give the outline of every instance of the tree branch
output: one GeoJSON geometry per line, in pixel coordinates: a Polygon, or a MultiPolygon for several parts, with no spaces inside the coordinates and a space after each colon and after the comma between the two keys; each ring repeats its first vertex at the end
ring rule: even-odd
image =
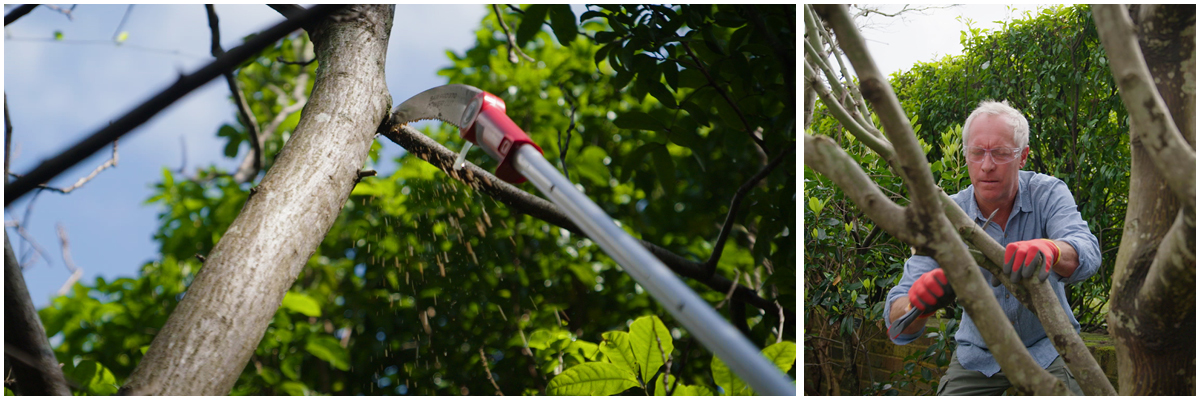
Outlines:
{"type": "Polygon", "coordinates": [[[1160,242],[1144,282],[1138,292],[1135,303],[1146,310],[1153,310],[1150,314],[1160,321],[1181,321],[1195,310],[1195,301],[1182,301],[1178,299],[1193,299],[1195,294],[1196,261],[1195,254],[1195,228],[1194,211],[1181,207],[1172,226],[1160,242]]]}
{"type": "Polygon", "coordinates": [[[944,270],[959,296],[959,301],[970,313],[1003,370],[1007,371],[1020,391],[1038,394],[1069,394],[1065,384],[1041,368],[1031,357],[993,296],[971,256],[962,245],[943,212],[937,193],[942,191],[936,187],[923,152],[890,86],[881,74],[868,53],[862,37],[854,26],[845,6],[818,5],[813,8],[831,24],[843,49],[858,74],[865,99],[873,105],[897,153],[898,169],[911,193],[912,203],[904,209],[904,235],[916,240],[906,242],[921,250],[931,253],[944,270]]]}
{"type": "Polygon", "coordinates": [[[1138,143],[1150,153],[1152,162],[1158,173],[1172,190],[1185,209],[1195,209],[1195,151],[1184,139],[1157,90],[1138,43],[1132,22],[1123,6],[1115,4],[1105,4],[1092,6],[1092,13],[1116,83],[1130,119],[1131,144],[1138,143]]]}
{"type": "Polygon", "coordinates": [[[729,96],[709,73],[703,64],[691,49],[686,41],[679,42],[700,71],[706,78],[709,83],[733,109],[743,124],[746,132],[750,138],[754,141],[763,152],[770,155],[770,151],[766,147],[764,141],[760,138],[754,135],[754,130],[746,119],[736,102],[732,100],[729,96]]]}
{"type": "Polygon", "coordinates": [[[48,341],[47,336],[27,289],[20,266],[16,259],[7,235],[5,235],[5,307],[5,352],[7,357],[9,346],[27,352],[26,357],[12,357],[23,362],[8,364],[15,376],[19,393],[23,395],[46,395],[67,396],[71,395],[60,366],[48,341]]]}
{"type": "Polygon", "coordinates": [[[785,159],[795,151],[795,141],[792,145],[746,182],[735,192],[727,215],[714,246],[714,250],[704,265],[709,274],[714,274],[719,260],[722,254],[725,242],[734,224],[739,206],[741,201],[746,194],[764,178],[769,174],[785,159]]]}
{"type": "Polygon", "coordinates": [[[5,15],[4,25],[6,26],[27,14],[39,5],[37,4],[25,4],[17,7],[12,11],[5,15]]]}
{"type": "Polygon", "coordinates": [[[57,293],[60,296],[65,295],[74,284],[81,278],[83,271],[74,264],[73,259],[70,254],[68,237],[65,229],[60,221],[57,225],[57,232],[61,242],[62,256],[65,265],[72,273],[66,282],[62,285],[57,293]]]}
{"type": "MultiPolygon", "coordinates": [[[[406,125],[388,123],[381,132],[383,136],[404,148],[413,155],[440,169],[451,177],[521,213],[532,216],[581,236],[587,237],[574,223],[551,202],[521,190],[473,164],[468,163],[456,171],[452,166],[457,154],[418,131],[406,125]]],[[[691,261],[652,243],[639,239],[639,243],[677,274],[699,282],[719,292],[728,291],[734,284],[728,279],[719,275],[709,275],[702,263],[691,261]]],[[[734,298],[743,301],[763,310],[774,313],[779,311],[775,303],[761,297],[753,289],[739,285],[734,290],[734,298]]],[[[783,309],[789,321],[788,329],[794,327],[794,310],[783,309]]]]}
{"type": "Polygon", "coordinates": [[[296,18],[284,21],[258,34],[242,45],[231,50],[199,70],[189,75],[181,77],[177,82],[140,105],[114,122],[51,159],[45,161],[24,177],[6,185],[5,196],[5,207],[41,184],[47,182],[94,153],[107,144],[112,142],[142,124],[174,102],[249,58],[254,56],[283,37],[305,24],[315,21],[344,6],[340,5],[318,5],[304,11],[296,18]]]}
{"type": "MultiPolygon", "coordinates": [[[[258,123],[255,116],[250,110],[248,103],[232,71],[225,71],[223,75],[235,101],[241,120],[247,131],[248,140],[251,146],[251,152],[246,155],[238,169],[233,176],[236,182],[243,183],[252,181],[263,168],[265,155],[262,147],[265,138],[259,133],[258,123]]],[[[219,20],[213,5],[206,4],[207,15],[212,36],[211,52],[215,58],[225,53],[220,44],[219,20]]]]}
{"type": "Polygon", "coordinates": [[[509,50],[508,58],[511,63],[515,64],[519,62],[518,55],[530,62],[535,62],[535,60],[522,51],[520,47],[515,44],[516,40],[515,35],[511,33],[499,9],[498,4],[492,4],[492,8],[507,39],[509,50]]]}
{"type": "Polygon", "coordinates": [[[815,72],[806,61],[805,66],[805,81],[811,87],[826,106],[842,124],[848,130],[857,138],[878,154],[891,165],[896,165],[895,156],[895,150],[891,143],[881,135],[876,135],[863,126],[850,114],[842,106],[823,85],[817,80],[815,72]]]}

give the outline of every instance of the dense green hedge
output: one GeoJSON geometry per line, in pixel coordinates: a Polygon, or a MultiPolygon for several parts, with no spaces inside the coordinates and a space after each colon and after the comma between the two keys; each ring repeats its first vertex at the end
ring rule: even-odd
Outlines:
{"type": "MultiPolygon", "coordinates": [[[[995,32],[972,27],[969,19],[961,37],[964,54],[916,64],[911,69],[889,77],[900,101],[914,123],[940,185],[951,195],[970,183],[961,156],[961,125],[971,111],[984,99],[1005,100],[1024,113],[1030,124],[1030,162],[1025,169],[1058,177],[1070,187],[1084,219],[1100,242],[1103,263],[1097,275],[1067,289],[1073,311],[1085,330],[1104,329],[1113,262],[1121,239],[1129,182],[1129,150],[1126,117],[1087,6],[1049,8],[1008,23],[995,32]]],[[[908,247],[883,233],[876,238],[873,224],[830,181],[805,168],[805,308],[825,310],[843,338],[858,322],[875,323],[881,321],[883,294],[900,279],[903,263],[910,253],[908,247]]],[[[876,156],[846,133],[818,102],[809,133],[833,136],[858,160],[865,171],[899,204],[907,204],[903,185],[876,156]]],[[[810,326],[806,337],[820,333],[810,326]]],[[[940,352],[927,353],[936,358],[940,352]]]]}

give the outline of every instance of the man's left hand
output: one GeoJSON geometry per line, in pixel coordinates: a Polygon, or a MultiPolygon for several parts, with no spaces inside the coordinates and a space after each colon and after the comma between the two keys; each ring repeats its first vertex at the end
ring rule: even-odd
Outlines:
{"type": "Polygon", "coordinates": [[[1039,272],[1038,276],[1039,282],[1044,281],[1048,278],[1051,267],[1058,262],[1061,252],[1057,245],[1049,239],[1036,239],[1011,243],[1006,246],[1004,270],[1010,271],[1010,278],[1015,284],[1022,278],[1030,278],[1035,271],[1039,272]]]}

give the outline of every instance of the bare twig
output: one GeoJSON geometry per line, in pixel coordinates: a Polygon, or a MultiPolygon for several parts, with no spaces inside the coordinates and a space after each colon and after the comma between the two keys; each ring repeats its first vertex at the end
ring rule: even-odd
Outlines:
{"type": "Polygon", "coordinates": [[[773,160],[759,172],[746,182],[735,192],[723,226],[719,234],[712,253],[706,262],[705,267],[710,275],[715,273],[717,264],[723,251],[724,245],[732,228],[737,215],[737,210],[744,196],[764,178],[774,170],[782,161],[790,156],[796,150],[794,141],[791,146],[773,160]]]}
{"type": "Polygon", "coordinates": [[[575,116],[577,109],[577,102],[561,82],[558,85],[564,96],[564,100],[570,105],[570,117],[569,115],[570,124],[566,131],[566,144],[563,143],[563,131],[558,131],[558,144],[560,151],[560,167],[565,177],[570,181],[566,160],[571,140],[572,133],[575,128],[575,116]]]}
{"type": "Polygon", "coordinates": [[[509,61],[514,64],[519,63],[518,55],[530,62],[534,62],[535,60],[522,51],[516,44],[515,34],[511,33],[503,17],[497,4],[493,4],[492,8],[507,39],[509,50],[509,61]]]}
{"type": "Polygon", "coordinates": [[[69,9],[65,9],[54,5],[48,4],[44,4],[44,6],[61,14],[62,14],[68,18],[68,20],[73,22],[73,11],[77,5],[72,5],[69,9]]]}
{"type": "MultiPolygon", "coordinates": [[[[223,75],[234,98],[242,124],[247,130],[248,141],[251,146],[251,152],[245,156],[245,160],[234,175],[234,180],[239,183],[243,183],[251,181],[263,167],[264,159],[261,136],[256,118],[250,109],[242,90],[232,71],[225,71],[223,75]]],[[[211,52],[214,57],[218,57],[224,53],[220,41],[219,19],[212,4],[206,4],[207,15],[212,36],[211,52]]]]}
{"type": "Polygon", "coordinates": [[[40,184],[48,181],[145,122],[174,102],[261,51],[301,26],[340,9],[344,5],[318,5],[304,11],[299,17],[282,22],[254,36],[244,44],[228,52],[194,73],[182,77],[175,83],[144,102],[128,113],[60,154],[42,163],[27,175],[7,185],[4,192],[6,206],[33,190],[40,184]]]}
{"type": "Polygon", "coordinates": [[[58,235],[60,239],[64,264],[72,273],[66,282],[62,286],[57,293],[60,296],[65,295],[69,290],[82,276],[83,271],[75,265],[71,256],[69,248],[69,242],[65,228],[61,223],[57,223],[57,229],[58,235]]]}
{"type": "Polygon", "coordinates": [[[733,279],[733,285],[730,286],[730,290],[726,294],[723,300],[718,303],[714,308],[719,309],[724,306],[725,303],[731,299],[733,294],[733,290],[740,282],[741,275],[741,271],[735,268],[735,275],[733,279]]]}
{"type": "Polygon", "coordinates": [[[7,96],[5,91],[4,98],[5,140],[4,166],[5,178],[4,180],[7,184],[9,175],[11,157],[12,127],[7,104],[7,96]]]}
{"type": "Polygon", "coordinates": [[[39,5],[35,4],[26,4],[17,7],[12,11],[8,13],[5,17],[4,25],[6,26],[11,23],[22,17],[30,12],[39,5]]]}
{"type": "Polygon", "coordinates": [[[307,61],[291,61],[285,60],[282,56],[278,56],[275,61],[288,65],[293,65],[306,66],[311,64],[317,61],[315,57],[307,61]]]}
{"type": "MultiPolygon", "coordinates": [[[[119,160],[118,145],[115,140],[113,143],[113,149],[112,158],[92,171],[89,175],[78,180],[71,186],[63,188],[57,188],[44,184],[37,185],[39,188],[56,192],[67,194],[81,187],[88,182],[96,177],[101,172],[106,169],[117,166],[119,160]]],[[[19,175],[10,173],[12,176],[20,178],[19,175]]]]}
{"type": "MultiPolygon", "coordinates": [[[[125,24],[133,9],[134,4],[130,4],[127,9],[122,19],[114,32],[112,41],[119,43],[119,37],[125,24]]],[[[70,14],[68,12],[68,18],[70,18],[70,14]]]]}
{"type": "Polygon", "coordinates": [[[14,220],[6,222],[6,226],[17,228],[17,233],[31,246],[35,253],[30,253],[24,250],[23,249],[24,254],[19,263],[26,268],[36,263],[37,259],[35,258],[29,258],[35,255],[39,255],[46,260],[46,261],[49,266],[50,260],[48,254],[24,227],[24,225],[14,220]]]}
{"type": "Polygon", "coordinates": [[[496,390],[496,393],[501,396],[505,396],[504,395],[498,385],[494,380],[487,361],[487,357],[482,348],[480,346],[479,351],[481,357],[481,361],[485,369],[486,374],[489,381],[493,386],[496,390]]]}
{"type": "Polygon", "coordinates": [[[770,150],[766,148],[766,146],[762,139],[755,136],[754,130],[737,104],[715,80],[692,50],[686,41],[681,41],[681,45],[703,75],[735,112],[743,124],[745,131],[764,153],[770,154],[770,150]]]}

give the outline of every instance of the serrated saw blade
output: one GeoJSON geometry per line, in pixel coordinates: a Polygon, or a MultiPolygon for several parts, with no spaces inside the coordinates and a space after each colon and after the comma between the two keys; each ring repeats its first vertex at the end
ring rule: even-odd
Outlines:
{"type": "Polygon", "coordinates": [[[475,97],[483,91],[470,85],[452,84],[433,88],[420,93],[410,98],[394,108],[392,115],[396,122],[405,124],[423,120],[437,120],[445,122],[462,129],[462,119],[467,108],[475,97]]]}

